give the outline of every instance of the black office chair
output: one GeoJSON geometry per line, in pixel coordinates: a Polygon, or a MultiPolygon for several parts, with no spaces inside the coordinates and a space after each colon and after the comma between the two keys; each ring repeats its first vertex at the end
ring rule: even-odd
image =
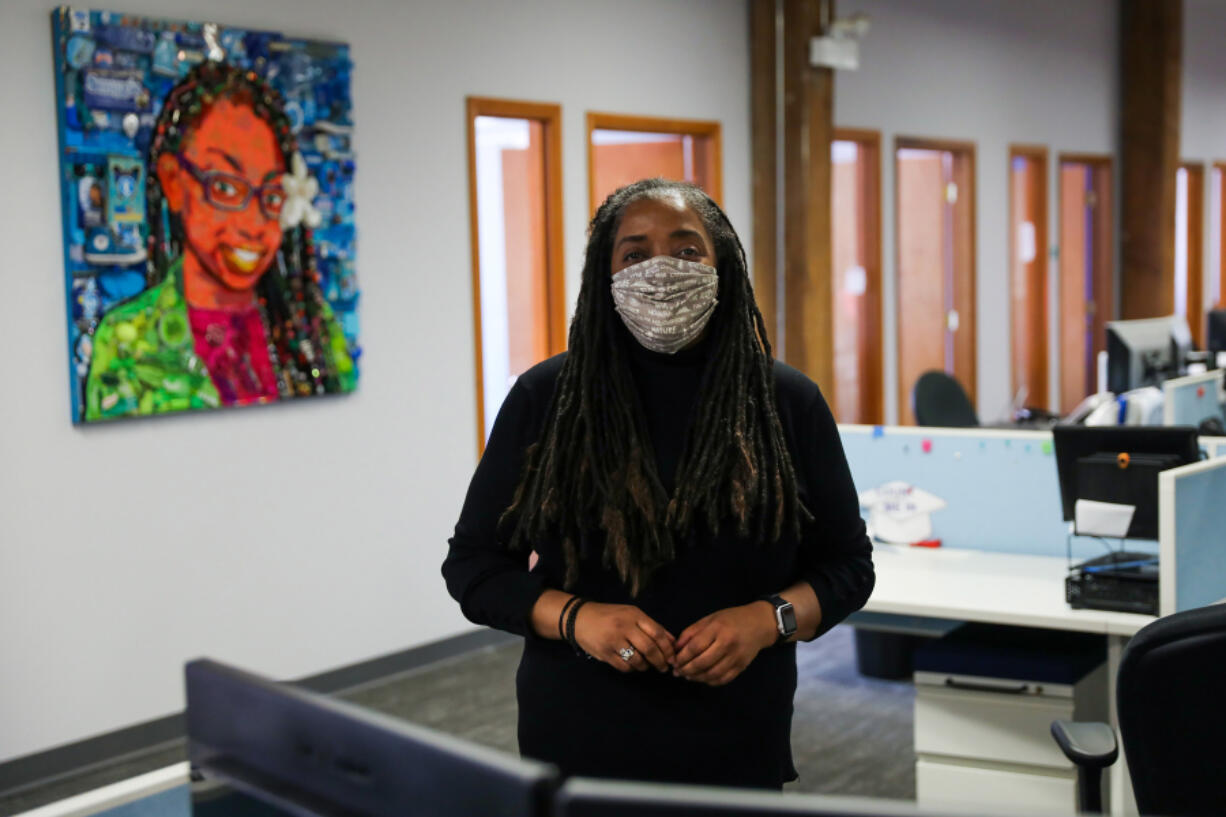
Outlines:
{"type": "Polygon", "coordinates": [[[924,373],[917,380],[912,392],[913,410],[918,424],[922,426],[949,427],[973,427],[981,425],[972,404],[962,386],[955,378],[943,371],[933,370],[924,373]]]}
{"type": "MultiPolygon", "coordinates": [[[[1144,627],[1130,641],[1122,655],[1116,689],[1119,726],[1138,808],[1142,815],[1160,814],[1169,817],[1198,817],[1223,814],[1226,803],[1226,776],[1223,772],[1223,744],[1226,739],[1226,706],[1222,705],[1226,682],[1226,605],[1215,605],[1165,616],[1144,627]]],[[[1074,723],[1056,720],[1050,730],[1067,757],[1078,766],[1080,810],[1101,812],[1101,770],[1112,764],[1118,752],[1113,731],[1105,724],[1074,723]]]]}

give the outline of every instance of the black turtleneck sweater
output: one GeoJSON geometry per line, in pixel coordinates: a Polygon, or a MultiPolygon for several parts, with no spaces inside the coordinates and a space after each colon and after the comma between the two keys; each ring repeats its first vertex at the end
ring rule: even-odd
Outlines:
{"type": "MultiPolygon", "coordinates": [[[[564,773],[604,777],[776,788],[795,777],[790,748],[792,702],[796,684],[795,645],[785,644],[763,650],[738,678],[724,687],[712,687],[653,671],[623,674],[600,662],[577,656],[565,642],[540,638],[531,629],[531,610],[544,588],[561,588],[564,566],[559,542],[535,542],[539,562],[529,571],[527,553],[511,553],[495,528],[519,480],[526,448],[539,437],[565,353],[542,362],[519,377],[506,398],[473,478],[442,569],[449,590],[471,621],[526,636],[517,679],[521,754],[556,764],[564,773]]],[[[789,536],[772,545],[752,544],[724,534],[682,549],[674,562],[658,570],[636,599],[631,597],[614,572],[603,568],[598,553],[582,561],[576,594],[597,602],[634,604],[676,636],[696,620],[720,609],[746,604],[803,580],[812,585],[823,611],[819,635],[865,604],[874,583],[871,550],[833,416],[815,384],[797,370],[776,361],[774,368],[779,415],[799,482],[801,499],[815,519],[802,527],[800,539],[789,536]]],[[[632,374],[640,395],[662,483],[671,492],[706,356],[705,345],[673,355],[652,354],[630,341],[632,374]]]]}

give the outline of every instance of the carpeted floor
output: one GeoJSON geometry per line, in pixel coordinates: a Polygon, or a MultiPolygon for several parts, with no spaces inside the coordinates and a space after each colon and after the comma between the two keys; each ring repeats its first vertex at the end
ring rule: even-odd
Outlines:
{"type": "MultiPolygon", "coordinates": [[[[839,626],[818,641],[798,647],[799,684],[795,700],[793,739],[794,761],[800,776],[787,790],[914,800],[915,788],[912,725],[913,686],[907,682],[888,682],[861,677],[856,670],[852,629],[839,626]]],[[[348,691],[342,696],[356,703],[511,753],[517,752],[514,677],[521,649],[518,641],[501,646],[486,648],[348,691]]],[[[114,764],[0,801],[0,816],[17,814],[40,805],[184,760],[182,742],[138,756],[117,760],[114,764]]]]}

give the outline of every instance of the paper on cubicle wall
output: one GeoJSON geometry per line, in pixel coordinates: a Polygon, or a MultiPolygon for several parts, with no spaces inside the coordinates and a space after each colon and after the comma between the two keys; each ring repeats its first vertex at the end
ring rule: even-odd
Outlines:
{"type": "Polygon", "coordinates": [[[1075,530],[1078,535],[1122,538],[1126,536],[1136,509],[1133,505],[1078,499],[1075,503],[1075,530]]]}
{"type": "Polygon", "coordinates": [[[861,492],[859,497],[861,506],[869,509],[868,527],[870,535],[876,539],[886,542],[909,544],[931,538],[933,529],[929,513],[945,508],[947,503],[939,497],[901,481],[892,481],[873,489],[861,492]]]}

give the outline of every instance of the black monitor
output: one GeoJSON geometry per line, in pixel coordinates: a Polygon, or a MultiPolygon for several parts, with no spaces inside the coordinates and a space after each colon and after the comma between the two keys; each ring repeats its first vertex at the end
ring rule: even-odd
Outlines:
{"type": "Polygon", "coordinates": [[[1080,498],[1134,505],[1136,509],[1127,536],[1131,538],[1158,539],[1157,480],[1140,479],[1143,474],[1198,461],[1200,457],[1197,428],[1192,426],[1087,427],[1083,426],[1058,426],[1052,429],[1064,520],[1073,521],[1076,500],[1080,498]],[[1120,479],[1091,480],[1093,491],[1086,489],[1084,468],[1100,467],[1103,473],[1113,473],[1113,468],[1120,472],[1120,479]],[[1127,454],[1126,467],[1119,468],[1119,454],[1127,454]]]}
{"type": "MultiPolygon", "coordinates": [[[[555,817],[737,817],[774,817],[808,815],[812,817],[932,817],[936,812],[918,810],[914,803],[866,798],[823,796],[700,786],[594,780],[582,778],[571,778],[557,791],[555,817]]],[[[1002,812],[1007,804],[1001,803],[1002,812]]]]}
{"type": "Polygon", "coordinates": [[[1210,354],[1209,362],[1211,367],[1215,365],[1214,360],[1215,354],[1226,353],[1226,309],[1209,310],[1207,317],[1207,339],[1206,346],[1210,354]]]}
{"type": "Polygon", "coordinates": [[[500,814],[512,817],[546,817],[559,776],[553,766],[517,758],[287,684],[278,683],[210,660],[196,660],[186,665],[188,751],[193,781],[193,816],[200,817],[295,815],[302,817],[362,815],[369,817],[500,814]]]}
{"type": "Polygon", "coordinates": [[[1183,374],[1185,359],[1191,348],[1191,334],[1186,320],[1178,316],[1158,318],[1107,322],[1106,327],[1108,360],[1107,371],[1107,390],[1117,394],[1146,386],[1159,386],[1167,379],[1183,374]]]}

